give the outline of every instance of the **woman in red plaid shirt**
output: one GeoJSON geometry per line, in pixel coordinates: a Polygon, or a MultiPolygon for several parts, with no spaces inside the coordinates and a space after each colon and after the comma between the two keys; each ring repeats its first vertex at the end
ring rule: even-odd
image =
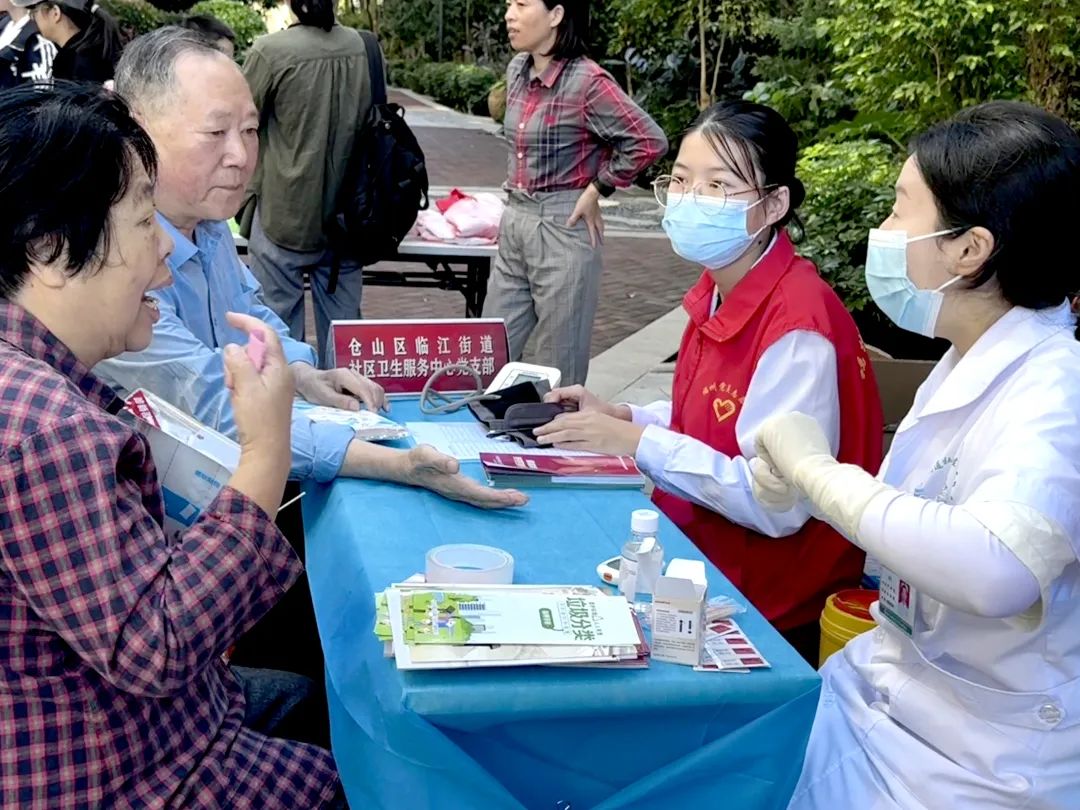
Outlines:
{"type": "Polygon", "coordinates": [[[610,74],[584,55],[588,0],[509,0],[505,18],[511,45],[519,53],[508,66],[505,129],[509,145],[508,205],[499,230],[499,251],[490,280],[484,315],[506,320],[512,360],[519,360],[530,336],[535,336],[535,362],[559,368],[567,385],[586,382],[593,321],[598,300],[602,258],[603,223],[598,199],[630,184],[635,177],[667,152],[667,139],[656,123],[622,91],[610,74]]]}
{"type": "MultiPolygon", "coordinates": [[[[222,661],[222,652],[261,617],[302,572],[299,560],[273,523],[290,465],[289,428],[294,385],[275,331],[262,328],[268,348],[261,373],[237,346],[226,349],[226,368],[243,452],[234,476],[186,533],[172,540],[163,532],[163,496],[147,440],[121,413],[124,403],[89,370],[104,358],[147,347],[159,313],[149,292],[172,282],[165,260],[173,245],[156,220],[153,203],[156,150],[118,96],[94,87],[61,83],[55,89],[25,86],[0,93],[0,447],[0,809],[137,808],[328,808],[342,803],[332,756],[321,748],[266,736],[251,727],[268,716],[244,696],[265,695],[265,677],[256,685],[222,661]]],[[[234,328],[261,329],[256,319],[230,315],[234,328]]]]}

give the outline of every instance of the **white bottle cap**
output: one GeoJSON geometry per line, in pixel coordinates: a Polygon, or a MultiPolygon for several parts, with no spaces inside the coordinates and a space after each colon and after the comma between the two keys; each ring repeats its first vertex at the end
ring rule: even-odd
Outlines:
{"type": "Polygon", "coordinates": [[[632,511],[631,520],[631,531],[635,533],[655,535],[658,531],[659,527],[659,515],[657,511],[646,509],[641,509],[632,511]]]}

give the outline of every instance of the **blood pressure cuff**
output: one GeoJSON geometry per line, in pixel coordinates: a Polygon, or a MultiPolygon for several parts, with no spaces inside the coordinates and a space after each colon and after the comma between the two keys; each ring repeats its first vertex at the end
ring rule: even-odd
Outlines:
{"type": "Polygon", "coordinates": [[[543,402],[543,396],[550,391],[550,386],[545,382],[528,381],[494,392],[494,399],[470,402],[468,406],[473,415],[486,426],[489,432],[497,432],[506,435],[524,448],[534,448],[538,445],[532,429],[544,425],[566,410],[565,405],[543,402]]]}

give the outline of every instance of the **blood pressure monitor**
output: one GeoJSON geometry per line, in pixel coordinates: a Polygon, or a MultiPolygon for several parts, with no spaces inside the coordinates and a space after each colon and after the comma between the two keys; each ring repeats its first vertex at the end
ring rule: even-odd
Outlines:
{"type": "Polygon", "coordinates": [[[528,382],[547,382],[551,389],[556,389],[561,381],[561,372],[555,368],[517,362],[512,362],[503,367],[486,390],[484,394],[490,394],[517,384],[528,382]]]}

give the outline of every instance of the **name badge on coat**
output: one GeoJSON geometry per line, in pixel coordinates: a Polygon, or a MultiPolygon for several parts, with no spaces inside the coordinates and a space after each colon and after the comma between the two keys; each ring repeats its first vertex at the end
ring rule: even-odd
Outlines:
{"type": "Polygon", "coordinates": [[[917,625],[917,591],[907,582],[883,565],[880,570],[879,597],[879,610],[884,617],[907,636],[912,636],[917,625]]]}

